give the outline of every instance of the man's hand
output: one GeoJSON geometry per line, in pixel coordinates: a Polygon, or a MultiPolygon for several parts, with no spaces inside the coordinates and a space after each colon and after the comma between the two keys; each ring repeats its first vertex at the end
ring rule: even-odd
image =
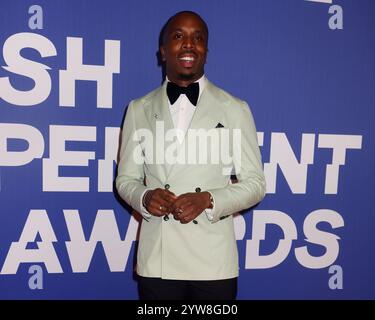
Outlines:
{"type": "Polygon", "coordinates": [[[188,193],[180,195],[174,203],[172,209],[171,213],[173,214],[174,218],[184,224],[191,222],[193,220],[206,209],[211,207],[210,194],[209,192],[197,192],[195,193],[188,193]]]}
{"type": "Polygon", "coordinates": [[[158,188],[153,190],[148,191],[145,195],[144,204],[148,212],[155,216],[162,216],[167,215],[172,212],[173,203],[176,201],[177,197],[175,194],[165,189],[158,188]]]}

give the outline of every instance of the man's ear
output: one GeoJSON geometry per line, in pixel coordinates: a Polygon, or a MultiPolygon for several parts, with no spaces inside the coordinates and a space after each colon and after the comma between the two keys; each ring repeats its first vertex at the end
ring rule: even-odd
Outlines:
{"type": "Polygon", "coordinates": [[[163,47],[164,46],[160,46],[159,50],[160,52],[160,56],[163,62],[167,61],[166,60],[165,55],[165,51],[163,47]]]}

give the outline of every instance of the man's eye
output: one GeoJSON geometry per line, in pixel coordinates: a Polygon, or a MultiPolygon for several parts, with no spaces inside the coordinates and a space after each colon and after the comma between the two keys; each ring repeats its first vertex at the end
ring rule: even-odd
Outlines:
{"type": "Polygon", "coordinates": [[[196,41],[200,41],[204,40],[204,37],[201,35],[196,35],[195,38],[196,41]]]}
{"type": "Polygon", "coordinates": [[[182,34],[178,33],[176,35],[175,33],[173,37],[174,39],[178,39],[182,38],[182,34]]]}

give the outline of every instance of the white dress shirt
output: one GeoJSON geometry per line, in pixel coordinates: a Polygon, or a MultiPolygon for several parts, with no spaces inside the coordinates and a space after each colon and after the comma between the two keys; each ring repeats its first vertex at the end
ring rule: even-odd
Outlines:
{"type": "MultiPolygon", "coordinates": [[[[171,105],[168,99],[169,108],[174,125],[174,128],[182,131],[185,136],[187,130],[189,127],[196,108],[190,101],[185,94],[181,94],[175,103],[171,105]]],[[[199,82],[199,91],[198,102],[205,87],[206,81],[204,74],[200,79],[195,82],[199,82]]],[[[181,136],[177,136],[180,143],[182,142],[181,136]]],[[[168,76],[166,79],[169,82],[168,76]]]]}

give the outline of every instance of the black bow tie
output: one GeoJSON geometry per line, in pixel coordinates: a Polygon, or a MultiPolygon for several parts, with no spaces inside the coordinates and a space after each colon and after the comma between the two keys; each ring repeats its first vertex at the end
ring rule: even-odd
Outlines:
{"type": "Polygon", "coordinates": [[[197,103],[199,95],[199,84],[200,83],[196,82],[190,84],[186,87],[181,87],[176,84],[172,82],[168,82],[167,87],[167,93],[169,100],[172,106],[175,102],[176,102],[180,95],[181,94],[185,94],[191,103],[196,107],[197,103]]]}

